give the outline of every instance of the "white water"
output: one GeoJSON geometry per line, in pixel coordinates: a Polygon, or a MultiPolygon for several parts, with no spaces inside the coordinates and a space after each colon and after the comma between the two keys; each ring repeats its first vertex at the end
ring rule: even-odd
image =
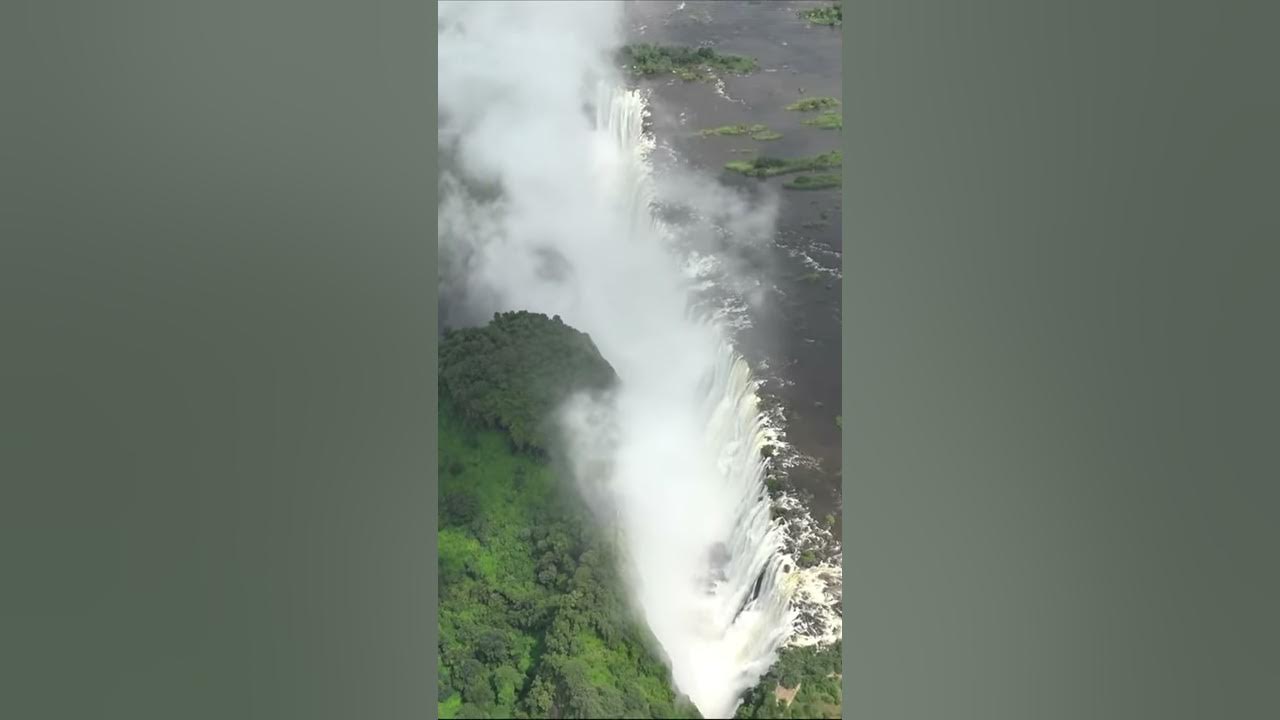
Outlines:
{"type": "MultiPolygon", "coordinates": [[[[670,662],[675,683],[707,717],[731,716],[739,695],[765,672],[792,629],[779,526],[771,522],[761,449],[768,441],[748,366],[725,341],[723,330],[710,321],[691,317],[676,258],[668,253],[664,228],[653,219],[649,204],[653,193],[646,155],[651,146],[641,132],[645,106],[639,93],[606,90],[597,102],[597,188],[612,199],[628,230],[606,246],[626,262],[613,266],[625,276],[602,277],[598,296],[577,295],[585,303],[611,311],[596,323],[596,314],[573,304],[559,306],[556,313],[593,336],[622,379],[609,440],[613,453],[607,478],[584,478],[602,484],[619,527],[638,606],[670,662]],[[658,272],[671,283],[662,302],[649,292],[636,296],[627,291],[655,277],[640,272],[658,272]],[[619,324],[649,332],[618,334],[611,329],[619,324]],[[720,547],[721,562],[711,559],[720,547]]],[[[574,422],[568,417],[572,436],[590,435],[590,424],[574,422]]]]}
{"type": "Polygon", "coordinates": [[[466,256],[466,283],[471,298],[485,298],[485,312],[520,308],[556,316],[590,335],[622,380],[609,408],[590,407],[582,398],[565,409],[564,419],[577,478],[603,518],[616,525],[634,604],[668,658],[674,683],[709,718],[730,717],[742,691],[755,683],[792,633],[791,597],[800,573],[783,574],[782,527],[771,518],[760,448],[769,440],[747,364],[732,350],[722,326],[691,311],[690,289],[666,229],[655,221],[650,205],[655,192],[648,157],[653,144],[642,132],[646,105],[640,93],[624,91],[588,59],[616,45],[607,32],[617,11],[608,3],[442,3],[440,58],[441,145],[455,151],[461,175],[501,187],[500,199],[480,202],[446,177],[440,211],[441,255],[466,256]],[[582,78],[593,73],[606,79],[583,90],[582,78]]]}

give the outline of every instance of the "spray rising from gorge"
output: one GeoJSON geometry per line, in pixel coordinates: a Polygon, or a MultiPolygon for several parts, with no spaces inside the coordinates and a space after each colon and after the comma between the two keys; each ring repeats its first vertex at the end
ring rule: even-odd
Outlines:
{"type": "Polygon", "coordinates": [[[621,7],[613,3],[441,3],[439,37],[441,148],[453,167],[441,181],[440,244],[447,291],[477,319],[499,310],[524,309],[556,316],[589,334],[622,381],[606,408],[579,397],[565,408],[563,420],[576,479],[603,518],[617,530],[635,606],[661,646],[676,684],[708,718],[730,716],[741,692],[759,679],[791,632],[792,617],[780,528],[770,517],[761,449],[768,441],[748,368],[717,325],[692,309],[686,280],[666,229],[651,213],[654,190],[643,126],[645,104],[641,93],[625,90],[608,61],[617,44],[621,7]]]}

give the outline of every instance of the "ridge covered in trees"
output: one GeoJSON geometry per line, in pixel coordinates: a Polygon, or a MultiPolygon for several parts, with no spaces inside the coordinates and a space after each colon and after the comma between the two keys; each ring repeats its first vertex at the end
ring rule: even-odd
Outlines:
{"type": "Polygon", "coordinates": [[[506,432],[517,450],[547,452],[553,436],[551,415],[573,390],[605,391],[617,382],[616,373],[603,358],[589,336],[563,323],[560,318],[522,311],[495,314],[488,326],[446,331],[440,346],[439,382],[442,396],[448,396],[466,421],[506,432]]]}
{"type": "Polygon", "coordinates": [[[553,318],[523,312],[498,315],[485,327],[447,332],[440,349],[439,471],[440,491],[438,568],[440,583],[439,717],[444,718],[698,718],[696,710],[672,689],[667,668],[651,649],[656,646],[648,632],[628,611],[609,533],[590,522],[586,508],[546,459],[554,434],[549,431],[552,411],[573,391],[609,388],[617,377],[587,336],[553,318]]]}
{"type": "MultiPolygon", "coordinates": [[[[520,312],[496,315],[488,326],[447,332],[440,346],[438,577],[440,582],[438,688],[440,718],[699,718],[696,708],[675,690],[649,630],[628,610],[611,533],[592,521],[585,506],[547,459],[554,440],[552,413],[573,391],[606,391],[618,378],[588,336],[546,315],[520,312]]],[[[770,671],[743,696],[736,718],[840,717],[840,645],[829,648],[784,648],[770,671]]]]}

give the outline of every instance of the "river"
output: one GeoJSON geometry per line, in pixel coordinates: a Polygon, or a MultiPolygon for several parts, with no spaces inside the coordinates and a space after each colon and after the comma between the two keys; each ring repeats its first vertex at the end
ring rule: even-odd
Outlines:
{"type": "Polygon", "coordinates": [[[829,152],[841,148],[841,132],[801,124],[811,114],[785,110],[786,105],[809,96],[841,97],[841,38],[839,29],[809,24],[797,11],[824,4],[793,2],[638,2],[627,3],[627,41],[711,47],[718,52],[755,57],[761,68],[748,76],[726,76],[722,84],[681,81],[673,76],[645,79],[638,84],[650,91],[651,127],[660,151],[654,154],[659,173],[683,165],[717,176],[722,184],[754,194],[776,193],[780,198],[776,225],[768,242],[757,244],[721,243],[714,251],[731,257],[737,306],[745,315],[734,338],[763,383],[761,395],[781,403],[781,424],[793,455],[787,463],[787,480],[818,520],[831,514],[839,528],[841,456],[840,433],[842,243],[840,190],[796,191],[781,188],[788,176],[759,180],[723,170],[724,163],[746,157],[746,149],[784,158],[829,152]],[[697,130],[728,125],[762,123],[784,135],[775,141],[756,141],[747,136],[700,136],[697,130]]]}

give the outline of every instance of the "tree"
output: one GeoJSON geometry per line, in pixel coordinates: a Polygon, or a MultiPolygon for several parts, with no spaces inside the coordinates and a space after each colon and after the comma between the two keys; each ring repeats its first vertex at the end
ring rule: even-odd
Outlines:
{"type": "Polygon", "coordinates": [[[623,704],[626,717],[663,717],[663,715],[651,714],[648,698],[638,685],[629,682],[623,689],[623,704]]]}
{"type": "Polygon", "coordinates": [[[462,686],[460,689],[463,699],[467,702],[484,706],[491,705],[495,700],[495,694],[489,681],[489,672],[482,664],[474,659],[467,659],[463,664],[455,682],[455,687],[460,680],[462,686]]]}
{"type": "Polygon", "coordinates": [[[531,716],[540,717],[546,717],[550,715],[555,702],[554,687],[551,681],[544,676],[536,678],[526,696],[523,704],[531,716]]]}
{"type": "Polygon", "coordinates": [[[498,703],[501,707],[513,707],[516,701],[517,693],[524,681],[524,675],[517,670],[509,666],[503,666],[494,671],[492,680],[498,703]]]}
{"type": "Polygon", "coordinates": [[[495,667],[507,661],[510,657],[510,639],[506,634],[496,629],[490,628],[483,631],[476,641],[475,646],[475,656],[490,667],[495,667]]]}
{"type": "Polygon", "coordinates": [[[476,517],[479,507],[479,503],[474,493],[469,488],[453,486],[446,492],[442,492],[440,518],[447,524],[457,526],[466,526],[476,517]]]}
{"type": "Polygon", "coordinates": [[[465,567],[461,559],[454,556],[437,555],[437,559],[439,584],[444,588],[452,585],[464,576],[465,567]]]}
{"type": "Polygon", "coordinates": [[[438,664],[438,697],[442,699],[448,697],[453,691],[451,683],[450,674],[448,668],[442,664],[438,664]]]}

